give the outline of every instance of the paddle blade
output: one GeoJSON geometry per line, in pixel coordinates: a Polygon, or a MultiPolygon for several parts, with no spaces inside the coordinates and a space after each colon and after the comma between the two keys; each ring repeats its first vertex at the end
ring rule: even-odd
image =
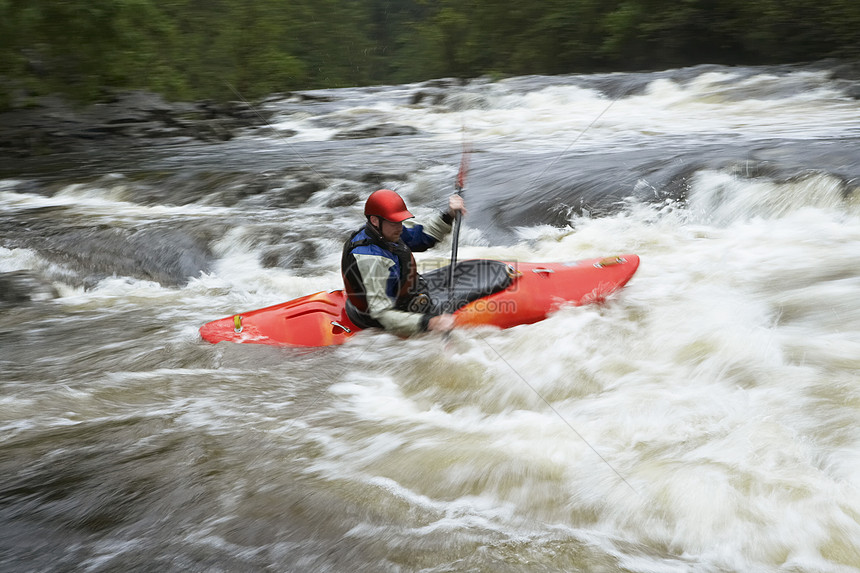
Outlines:
{"type": "Polygon", "coordinates": [[[461,156],[461,161],[456,181],[456,188],[458,193],[461,193],[464,188],[469,166],[470,148],[467,144],[464,143],[464,147],[461,156]]]}

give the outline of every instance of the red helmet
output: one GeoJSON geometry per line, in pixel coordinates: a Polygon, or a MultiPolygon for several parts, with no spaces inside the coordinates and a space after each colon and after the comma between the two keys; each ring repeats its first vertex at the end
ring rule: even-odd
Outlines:
{"type": "Polygon", "coordinates": [[[381,189],[372,193],[367,199],[364,212],[366,217],[373,215],[392,222],[399,222],[414,217],[407,209],[405,202],[399,194],[394,191],[387,189],[381,189]]]}

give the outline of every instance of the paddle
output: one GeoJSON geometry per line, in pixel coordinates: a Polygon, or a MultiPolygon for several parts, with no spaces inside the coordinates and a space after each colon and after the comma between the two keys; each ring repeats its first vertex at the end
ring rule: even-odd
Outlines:
{"type": "MultiPolygon", "coordinates": [[[[457,211],[454,216],[453,229],[451,262],[449,267],[447,280],[448,286],[448,298],[449,304],[452,299],[454,279],[454,271],[457,259],[458,250],[459,234],[461,223],[461,212],[457,211]]],[[[455,194],[463,196],[469,161],[468,155],[470,151],[464,142],[460,166],[455,185],[455,194]]],[[[451,312],[456,309],[449,309],[451,312]]]]}

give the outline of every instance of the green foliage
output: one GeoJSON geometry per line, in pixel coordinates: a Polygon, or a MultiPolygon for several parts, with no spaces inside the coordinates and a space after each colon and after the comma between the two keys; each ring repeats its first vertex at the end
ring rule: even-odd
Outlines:
{"type": "Polygon", "coordinates": [[[0,0],[0,109],[42,94],[59,93],[86,103],[118,89],[150,89],[174,99],[223,99],[251,98],[298,89],[415,81],[436,77],[579,72],[667,67],[703,63],[748,64],[806,61],[828,57],[860,58],[860,4],[855,0],[544,0],[527,3],[499,0],[0,0]]]}

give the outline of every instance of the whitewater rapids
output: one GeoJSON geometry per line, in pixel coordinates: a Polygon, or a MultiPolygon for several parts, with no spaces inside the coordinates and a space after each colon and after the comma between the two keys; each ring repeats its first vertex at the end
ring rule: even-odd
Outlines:
{"type": "MultiPolygon", "coordinates": [[[[46,174],[24,164],[0,183],[0,275],[23,275],[41,288],[0,310],[0,570],[9,571],[710,571],[860,572],[860,104],[827,68],[724,68],[711,66],[646,74],[514,78],[498,82],[444,83],[323,91],[266,101],[277,121],[230,143],[138,150],[127,160],[90,158],[76,169],[46,174]],[[313,351],[201,342],[196,330],[206,321],[341,285],[338,265],[342,239],[361,222],[361,200],[378,185],[397,188],[419,215],[431,214],[451,191],[463,142],[473,151],[459,256],[537,262],[637,253],[643,262],[631,283],[601,306],[565,308],[539,324],[405,339],[365,331],[343,346],[313,351]],[[339,134],[378,125],[409,127],[411,135],[343,140],[339,134]]],[[[425,269],[446,262],[450,242],[418,257],[425,269]]]]}

